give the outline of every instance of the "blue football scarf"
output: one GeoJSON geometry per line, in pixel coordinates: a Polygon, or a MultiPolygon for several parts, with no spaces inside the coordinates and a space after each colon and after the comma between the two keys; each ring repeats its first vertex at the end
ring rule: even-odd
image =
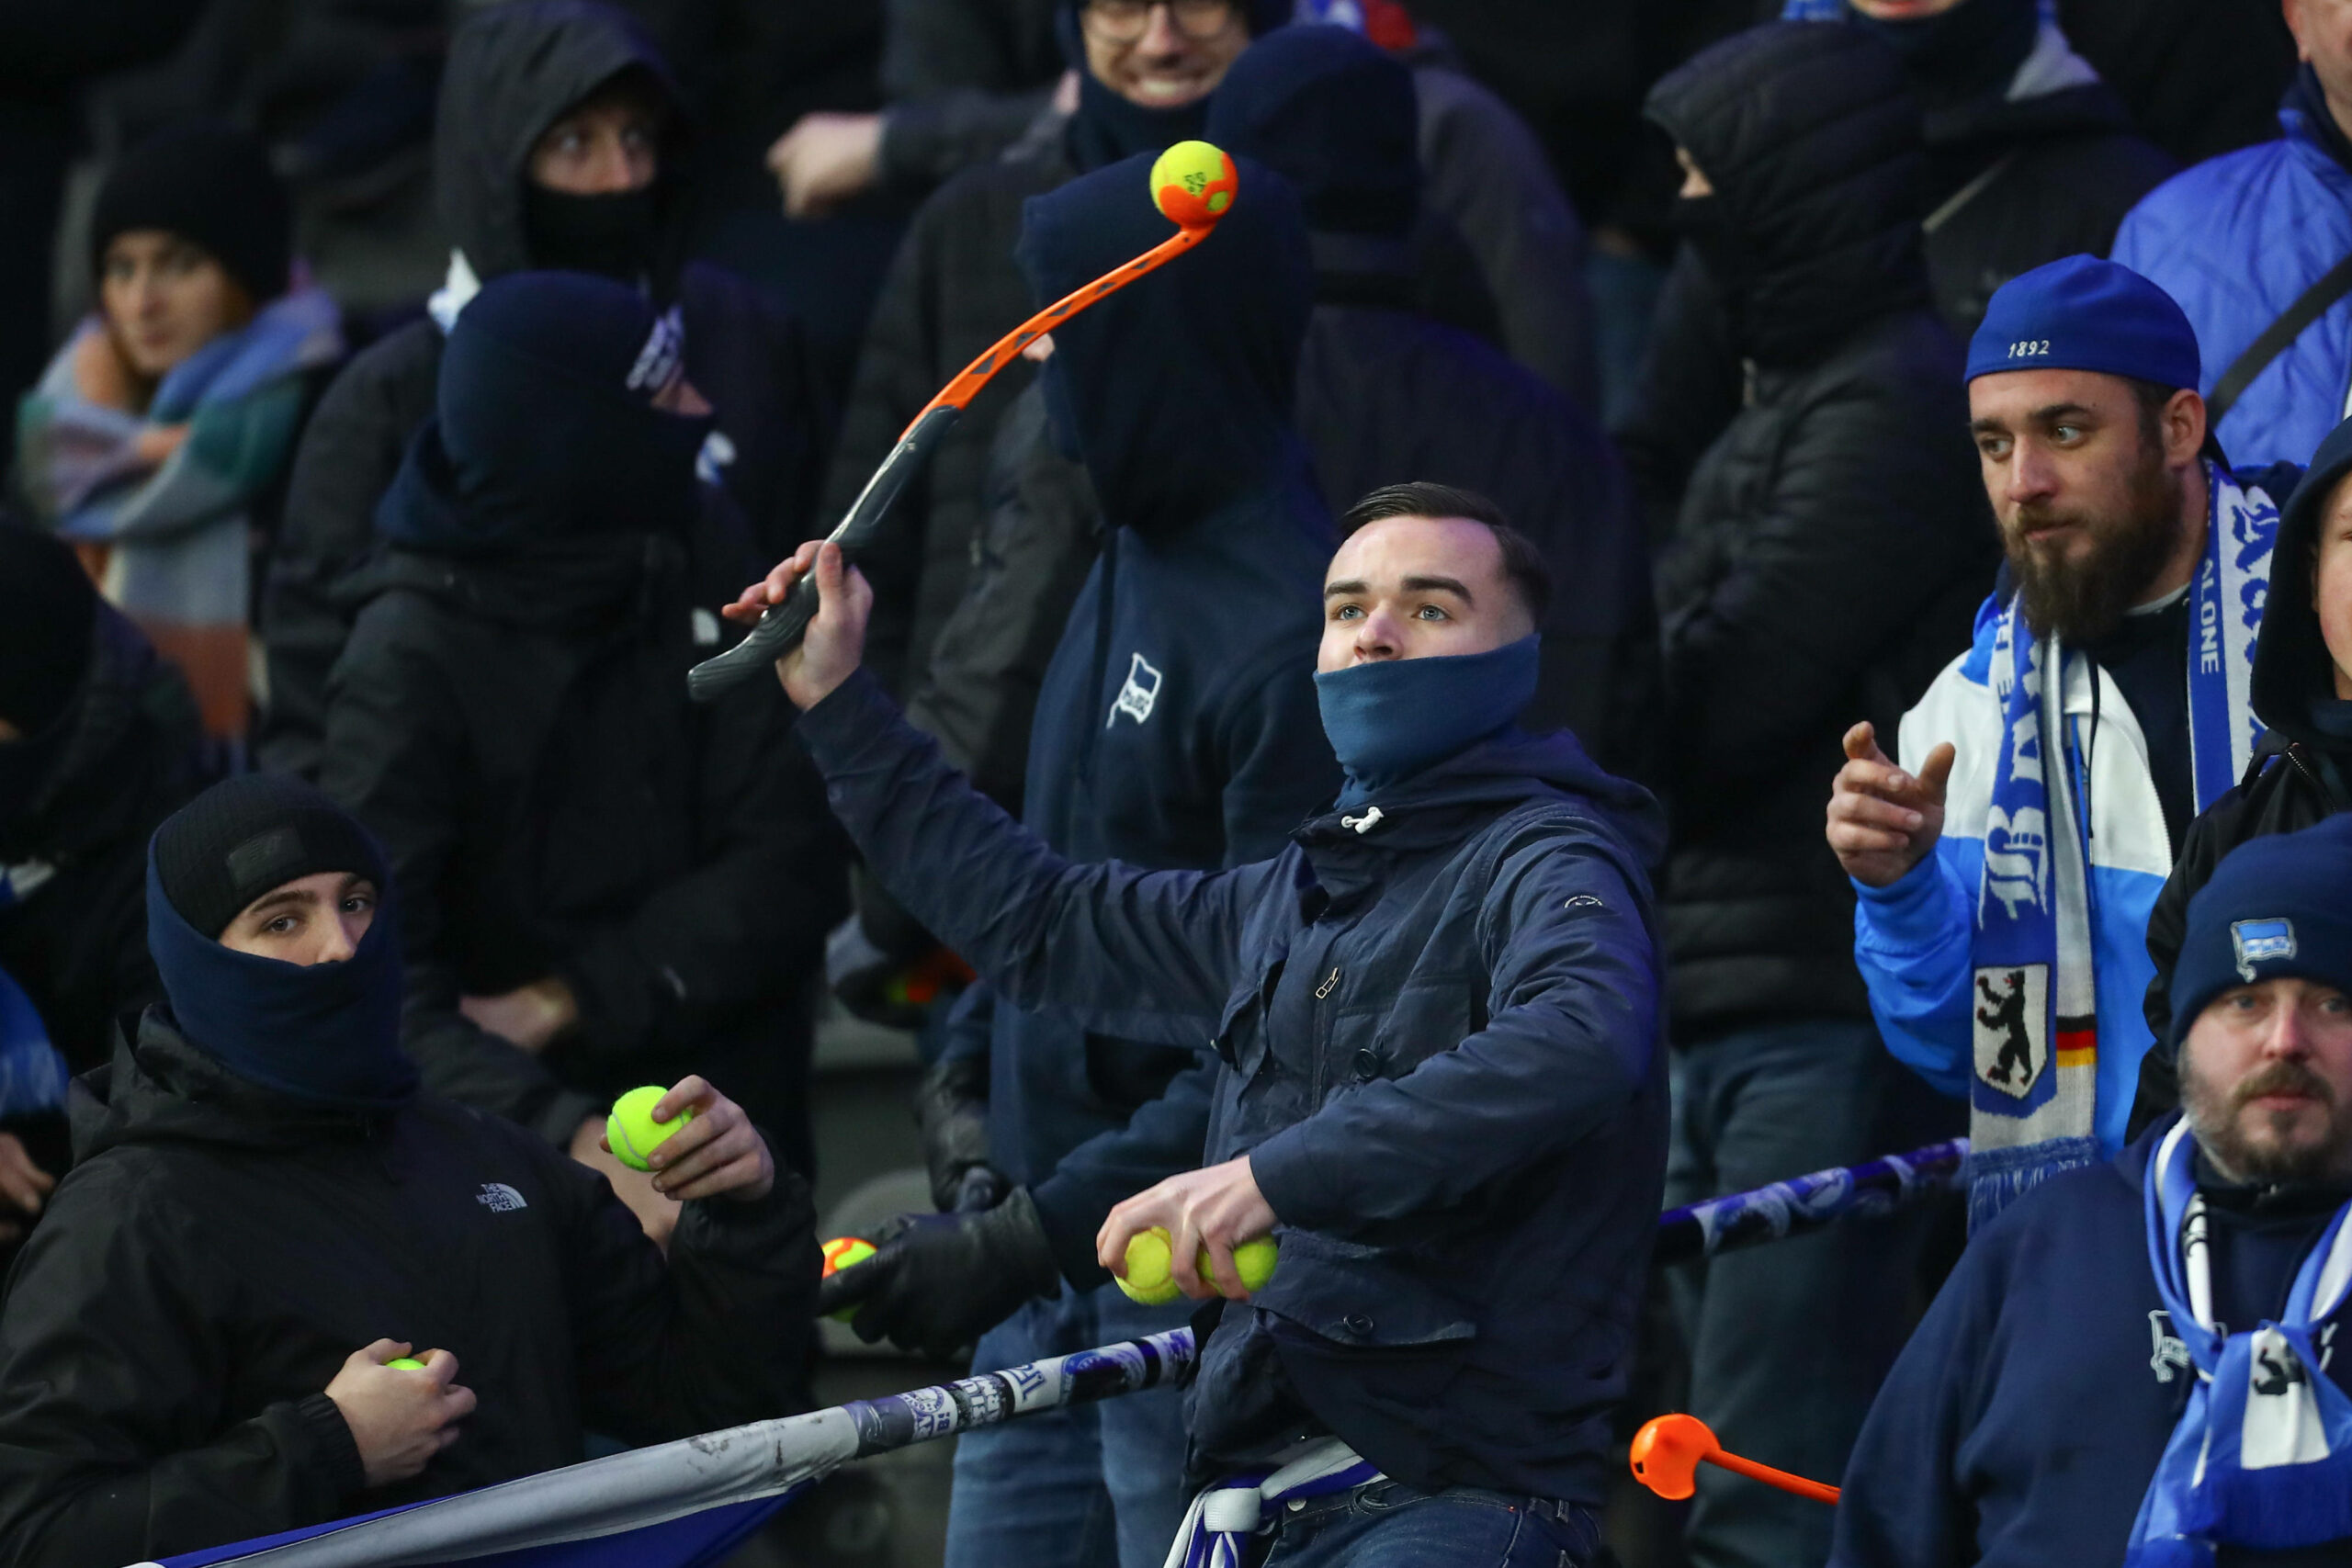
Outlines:
{"type": "Polygon", "coordinates": [[[1372,661],[1315,675],[1318,706],[1326,733],[1348,779],[1337,805],[1348,808],[1509,727],[1534,695],[1540,665],[1541,636],[1533,635],[1484,653],[1372,661]]]}
{"type": "Polygon", "coordinates": [[[1385,1479],[1385,1474],[1336,1438],[1319,1442],[1301,1458],[1277,1470],[1243,1472],[1210,1486],[1194,1498],[1178,1532],[1163,1568],[1245,1568],[1253,1553],[1253,1538],[1280,1517],[1282,1503],[1353,1490],[1385,1479]]]}
{"type": "Polygon", "coordinates": [[[2329,1544],[2352,1537],[2352,1402],[2324,1370],[2312,1333],[2341,1308],[2352,1287],[2352,1202],[2340,1211],[2298,1269],[2281,1321],[2227,1335],[2212,1320],[2207,1221],[2194,1181],[2195,1147],[2184,1119],[2154,1148],[2144,1179],[2144,1213],[2151,1265],[2171,1323],[2193,1361],[2198,1379],[2142,1503],[2125,1561],[2126,1568],[2212,1568],[2217,1545],[2272,1551],[2329,1544]]]}
{"type": "MultiPolygon", "coordinates": [[[[2086,655],[2031,634],[2014,598],[1997,623],[1990,671],[1994,698],[2002,705],[2003,733],[1985,826],[1984,864],[1975,913],[1969,1001],[1973,1023],[1970,1177],[1972,1229],[2052,1173],[2097,1160],[2098,1024],[2091,931],[2087,719],[2065,715],[2065,687],[2099,678],[2086,655]]],[[[2196,804],[2201,812],[2242,776],[2263,728],[2249,702],[2252,661],[2278,513],[2267,495],[2241,488],[2227,471],[2208,461],[2209,517],[2204,558],[2192,585],[2192,638],[2186,674],[2196,804]]]]}

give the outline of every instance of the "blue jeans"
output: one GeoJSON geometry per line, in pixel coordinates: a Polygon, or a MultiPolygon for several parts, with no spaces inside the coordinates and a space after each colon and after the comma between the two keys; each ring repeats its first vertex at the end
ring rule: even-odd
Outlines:
{"type": "Polygon", "coordinates": [[[1263,1568],[1583,1568],[1595,1554],[1599,1538],[1598,1522],[1587,1512],[1564,1521],[1529,1505],[1529,1500],[1483,1489],[1455,1488],[1430,1495],[1396,1482],[1383,1482],[1329,1497],[1296,1501],[1289,1505],[1263,1568]]]}
{"type": "MultiPolygon", "coordinates": [[[[1882,1218],[1842,1221],[1808,1236],[1758,1246],[1668,1272],[1668,1282],[1691,1356],[1690,1411],[1711,1426],[1729,1451],[1836,1484],[1873,1396],[1910,1331],[1917,1260],[1933,1216],[1917,1209],[1882,1218]]],[[[1965,1107],[1937,1094],[1890,1055],[1869,1021],[1826,1019],[1744,1030],[1677,1051],[1674,1062],[1673,1132],[1667,1201],[1675,1205],[1920,1145],[1962,1130],[1965,1107]]],[[[1685,1540],[1695,1568],[1813,1568],[1828,1557],[1833,1509],[1702,1465],[1685,1540]]]]}
{"type": "MultiPolygon", "coordinates": [[[[1182,1484],[1185,1443],[1181,1390],[1168,1387],[1039,1415],[960,1437],[955,1460],[944,1562],[950,1568],[1160,1568],[1191,1500],[1182,1484]]],[[[1130,1302],[1113,1283],[1081,1293],[1066,1286],[1054,1301],[1034,1301],[980,1339],[972,1363],[976,1371],[995,1370],[1182,1326],[1193,1306],[1189,1301],[1151,1308],[1130,1302]]]]}

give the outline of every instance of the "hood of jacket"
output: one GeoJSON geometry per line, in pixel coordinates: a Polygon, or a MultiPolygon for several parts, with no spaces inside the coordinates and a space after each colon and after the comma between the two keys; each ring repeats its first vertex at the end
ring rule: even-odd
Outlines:
{"type": "Polygon", "coordinates": [[[1550,798],[1583,809],[1600,819],[1644,867],[1656,867],[1668,843],[1665,812],[1645,788],[1600,769],[1566,731],[1534,737],[1514,729],[1477,744],[1394,787],[1374,805],[1351,810],[1332,810],[1310,818],[1292,834],[1315,868],[1317,878],[1335,898],[1344,897],[1356,884],[1372,885],[1382,875],[1376,863],[1382,857],[1452,849],[1488,819],[1523,804],[1550,798]]]}
{"type": "Polygon", "coordinates": [[[2352,420],[2346,420],[2323,440],[2283,511],[2274,544],[2272,570],[2250,681],[2250,703],[2257,717],[2286,738],[2339,756],[2352,750],[2352,739],[2327,736],[2314,721],[2315,705],[2335,702],[2333,658],[2324,641],[2314,600],[2313,572],[2322,522],[2337,482],[2352,472],[2352,420]]]}
{"type": "Polygon", "coordinates": [[[1381,49],[1343,26],[1287,27],[1254,43],[1238,59],[1211,97],[1205,138],[1237,157],[1250,157],[1271,167],[1296,188],[1315,232],[1405,237],[1413,228],[1421,196],[1418,95],[1408,68],[1381,49]]]}
{"type": "MultiPolygon", "coordinates": [[[[624,71],[641,71],[667,95],[675,111],[681,98],[668,66],[651,39],[627,13],[592,0],[508,0],[475,13],[452,39],[441,88],[434,141],[434,183],[444,225],[476,277],[483,282],[533,265],[525,217],[525,197],[531,150],[548,127],[572,106],[624,71]]],[[[681,147],[663,148],[662,184],[674,196],[681,147]]]]}
{"type": "Polygon", "coordinates": [[[135,1035],[119,1034],[112,1062],[73,1080],[67,1108],[74,1163],[78,1165],[116,1145],[177,1141],[254,1151],[287,1151],[324,1140],[364,1138],[394,1111],[361,1112],[311,1105],[242,1078],[184,1038],[165,1007],[153,1006],[140,1016],[135,1035]]]}
{"type": "MultiPolygon", "coordinates": [[[[1172,533],[1252,490],[1264,488],[1303,459],[1292,424],[1296,364],[1312,309],[1313,281],[1306,234],[1296,196],[1272,172],[1243,160],[1232,209],[1196,246],[1057,326],[1042,381],[1057,433],[1086,465],[1108,524],[1148,535],[1172,533]]],[[[1173,233],[1148,190],[1151,155],[1138,154],[1026,201],[1017,254],[1037,304],[1047,304],[1140,255],[1173,233]]]]}
{"type": "Polygon", "coordinates": [[[100,602],[94,620],[90,660],[66,706],[41,732],[0,748],[0,865],[23,859],[69,856],[152,828],[159,801],[183,799],[199,784],[201,727],[192,698],[177,671],[158,657],[145,636],[114,608],[100,602]],[[150,735],[164,742],[160,750],[150,747],[150,735]]]}
{"type": "Polygon", "coordinates": [[[1806,364],[1827,354],[1860,323],[1893,311],[1925,306],[1931,298],[1920,238],[1927,179],[1920,111],[1898,55],[1858,28],[1774,21],[1719,41],[1660,80],[1648,95],[1644,112],[1686,151],[1713,187],[1727,246],[1738,254],[1740,277],[1713,277],[1726,299],[1739,351],[1765,364],[1806,364]]]}

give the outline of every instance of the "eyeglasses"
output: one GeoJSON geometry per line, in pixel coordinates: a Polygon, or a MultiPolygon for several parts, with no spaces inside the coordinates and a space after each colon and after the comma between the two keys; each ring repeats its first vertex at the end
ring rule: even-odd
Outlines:
{"type": "Polygon", "coordinates": [[[1177,31],[1191,42],[1207,42],[1223,36],[1237,21],[1235,0],[1087,0],[1080,14],[1086,30],[1104,42],[1129,44],[1139,40],[1146,33],[1153,9],[1165,6],[1177,31]]]}

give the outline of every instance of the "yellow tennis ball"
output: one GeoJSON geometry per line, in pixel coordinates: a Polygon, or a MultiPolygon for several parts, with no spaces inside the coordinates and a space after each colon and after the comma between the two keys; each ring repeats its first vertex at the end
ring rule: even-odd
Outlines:
{"type": "Polygon", "coordinates": [[[423,1371],[427,1370],[424,1361],[409,1357],[401,1357],[389,1360],[383,1364],[390,1369],[404,1371],[423,1371]]]}
{"type": "Polygon", "coordinates": [[[1151,1227],[1132,1236],[1125,1252],[1126,1271],[1124,1277],[1114,1276],[1123,1292],[1132,1300],[1147,1305],[1163,1304],[1176,1299],[1182,1293],[1171,1274],[1171,1237],[1164,1227],[1151,1227]]]}
{"type": "Polygon", "coordinates": [[[1198,229],[1213,224],[1229,209],[1238,191],[1238,171],[1230,157],[1210,142],[1194,140],[1177,142],[1159,154],[1149,174],[1151,197],[1161,213],[1183,229],[1198,229]]]}
{"type": "MultiPolygon", "coordinates": [[[[1277,1243],[1270,1236],[1239,1244],[1233,1248],[1234,1262],[1243,1288],[1252,1293],[1263,1288],[1272,1276],[1278,1260],[1277,1243]]],[[[1213,1277],[1209,1249],[1204,1244],[1198,1255],[1197,1270],[1204,1281],[1211,1280],[1213,1277]]]]}
{"type": "Polygon", "coordinates": [[[650,1156],[656,1148],[694,1118],[691,1108],[672,1121],[656,1122],[651,1111],[667,1091],[659,1086],[646,1086],[627,1092],[615,1101],[607,1122],[606,1135],[615,1156],[627,1167],[639,1171],[650,1170],[650,1156]]]}
{"type": "MultiPolygon", "coordinates": [[[[820,1278],[828,1278],[843,1269],[861,1264],[875,1256],[877,1248],[859,1237],[842,1236],[821,1243],[822,1268],[820,1278]]],[[[852,1307],[829,1314],[833,1320],[848,1324],[855,1314],[857,1308],[852,1307]]]]}

